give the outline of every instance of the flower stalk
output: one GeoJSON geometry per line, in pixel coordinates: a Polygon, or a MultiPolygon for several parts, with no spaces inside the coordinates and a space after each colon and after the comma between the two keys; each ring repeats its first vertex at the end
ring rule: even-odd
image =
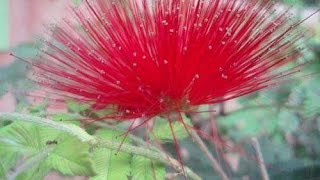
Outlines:
{"type": "Polygon", "coordinates": [[[260,146],[258,139],[256,137],[252,137],[254,138],[251,138],[251,143],[256,153],[256,155],[258,162],[260,172],[261,176],[261,179],[264,180],[269,180],[269,177],[266,166],[265,165],[263,157],[260,146]]]}
{"type": "Polygon", "coordinates": [[[228,176],[226,174],[221,166],[218,162],[213,156],[210,152],[207,147],[203,141],[199,136],[196,131],[193,130],[190,134],[193,139],[195,142],[204,153],[206,157],[207,157],[213,168],[218,174],[221,178],[223,180],[229,180],[228,176]]]}

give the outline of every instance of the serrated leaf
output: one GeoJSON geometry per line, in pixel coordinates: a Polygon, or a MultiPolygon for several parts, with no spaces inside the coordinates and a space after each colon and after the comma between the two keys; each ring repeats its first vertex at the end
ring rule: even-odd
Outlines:
{"type": "Polygon", "coordinates": [[[90,178],[90,180],[107,180],[108,178],[110,162],[111,155],[112,151],[106,148],[96,148],[92,154],[92,159],[94,163],[95,169],[97,173],[97,175],[90,178]]]}
{"type": "Polygon", "coordinates": [[[151,160],[141,156],[133,156],[132,161],[132,180],[161,180],[165,179],[166,172],[165,170],[165,166],[164,166],[161,164],[151,161],[151,160]]]}
{"type": "Polygon", "coordinates": [[[23,172],[16,177],[16,180],[40,180],[44,179],[45,176],[50,172],[50,168],[46,167],[44,163],[39,163],[41,164],[36,165],[24,172],[23,172]]]}
{"type": "MultiPolygon", "coordinates": [[[[91,177],[90,180],[109,180],[126,179],[128,178],[126,177],[130,175],[131,167],[131,155],[127,153],[122,152],[118,152],[115,150],[100,147],[93,150],[93,159],[97,172],[97,176],[91,177]]],[[[119,131],[111,130],[101,130],[97,131],[96,136],[102,139],[107,139],[120,142],[123,140],[120,138],[116,138],[120,133],[119,131]]],[[[131,140],[127,139],[126,138],[125,143],[127,143],[131,140]]]]}
{"type": "Polygon", "coordinates": [[[29,155],[36,154],[42,151],[49,145],[54,145],[54,149],[47,158],[45,162],[47,166],[56,170],[66,175],[83,175],[90,176],[95,174],[90,157],[89,152],[89,145],[82,142],[74,137],[70,137],[67,133],[59,131],[55,129],[46,127],[39,127],[33,124],[24,123],[18,122],[20,123],[13,123],[5,127],[0,129],[0,150],[6,152],[17,152],[23,155],[29,155]]]}
{"type": "Polygon", "coordinates": [[[0,160],[0,179],[5,179],[6,173],[5,167],[4,166],[0,160]]]}
{"type": "Polygon", "coordinates": [[[48,127],[56,129],[58,131],[64,132],[77,138],[84,142],[95,141],[95,137],[94,137],[90,135],[81,128],[80,127],[73,124],[68,124],[54,121],[38,117],[32,116],[26,114],[8,113],[2,113],[2,117],[0,120],[5,121],[25,122],[30,122],[34,124],[32,125],[38,125],[42,127],[48,127]]]}
{"type": "Polygon", "coordinates": [[[5,177],[7,173],[10,169],[11,168],[16,164],[16,162],[20,156],[16,153],[12,152],[7,152],[1,151],[0,154],[0,179],[5,179],[5,177]]]}
{"type": "Polygon", "coordinates": [[[17,152],[23,154],[31,154],[35,153],[39,151],[43,148],[43,145],[39,142],[41,142],[40,137],[40,133],[39,128],[36,127],[29,124],[23,123],[13,123],[0,129],[0,150],[2,151],[17,152]]]}
{"type": "Polygon", "coordinates": [[[56,170],[65,175],[80,175],[91,176],[95,175],[95,173],[89,153],[89,145],[82,142],[77,139],[68,137],[70,138],[67,138],[56,147],[50,154],[47,159],[47,162],[49,166],[56,170]]]}
{"type": "MultiPolygon", "coordinates": [[[[171,142],[173,141],[173,137],[169,124],[168,120],[163,118],[157,117],[155,120],[155,124],[153,130],[154,137],[165,142],[171,142]]],[[[172,122],[172,127],[176,138],[180,140],[185,138],[189,135],[182,122],[177,121],[173,121],[175,122],[172,122]]],[[[189,118],[183,117],[184,123],[190,125],[191,125],[191,122],[189,118]]]]}
{"type": "Polygon", "coordinates": [[[14,172],[19,174],[13,174],[17,176],[16,177],[12,177],[12,174],[10,178],[10,179],[23,180],[27,180],[42,179],[48,174],[51,169],[51,168],[46,165],[45,161],[41,161],[46,158],[48,153],[49,149],[45,149],[44,151],[40,153],[35,155],[34,157],[30,157],[22,162],[24,163],[28,163],[26,164],[19,165],[18,170],[19,168],[24,169],[24,167],[20,167],[24,165],[28,168],[21,172],[14,172]]]}

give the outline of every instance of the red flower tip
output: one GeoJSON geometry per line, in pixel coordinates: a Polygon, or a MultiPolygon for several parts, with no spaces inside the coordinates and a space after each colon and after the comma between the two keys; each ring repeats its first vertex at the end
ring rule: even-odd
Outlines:
{"type": "Polygon", "coordinates": [[[203,104],[216,103],[247,94],[272,85],[282,77],[294,72],[294,69],[284,69],[283,66],[297,59],[300,54],[296,44],[302,37],[302,33],[297,30],[299,23],[291,22],[287,11],[278,10],[273,3],[266,0],[250,0],[246,1],[238,0],[133,0],[121,1],[103,0],[85,1],[80,7],[69,9],[72,14],[71,18],[66,18],[54,28],[50,40],[44,42],[48,47],[43,51],[40,61],[34,65],[37,70],[42,73],[38,78],[39,84],[48,87],[62,94],[83,102],[94,102],[94,108],[101,108],[112,107],[114,113],[110,117],[124,119],[143,117],[151,117],[165,113],[187,111],[192,107],[203,104]]]}

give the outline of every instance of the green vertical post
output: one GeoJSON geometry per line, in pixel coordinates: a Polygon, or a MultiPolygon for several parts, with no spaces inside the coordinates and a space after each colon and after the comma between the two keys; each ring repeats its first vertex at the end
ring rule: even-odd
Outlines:
{"type": "Polygon", "coordinates": [[[5,50],[9,48],[9,0],[0,0],[0,51],[5,50]]]}

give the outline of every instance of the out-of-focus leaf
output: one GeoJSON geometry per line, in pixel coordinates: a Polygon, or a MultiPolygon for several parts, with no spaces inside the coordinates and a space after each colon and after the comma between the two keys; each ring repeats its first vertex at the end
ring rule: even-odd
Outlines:
{"type": "Polygon", "coordinates": [[[269,140],[267,137],[262,137],[264,138],[259,138],[259,140],[260,148],[264,158],[264,160],[267,165],[273,163],[287,161],[294,157],[293,154],[293,152],[290,146],[284,141],[277,141],[279,142],[269,140]]]}
{"type": "Polygon", "coordinates": [[[82,0],[73,0],[73,3],[76,5],[80,5],[82,2],[82,0]]]}
{"type": "Polygon", "coordinates": [[[277,127],[278,122],[277,121],[277,108],[269,107],[264,109],[260,108],[246,109],[232,113],[226,116],[222,116],[218,117],[218,123],[222,128],[226,129],[229,135],[233,138],[238,140],[250,136],[256,136],[262,133],[269,133],[274,132],[277,127]]]}
{"type": "Polygon", "coordinates": [[[67,102],[67,107],[70,112],[74,112],[77,113],[82,112],[88,109],[89,109],[90,105],[86,104],[81,104],[70,100],[70,101],[67,102]]]}
{"type": "Polygon", "coordinates": [[[299,0],[282,0],[283,2],[289,5],[302,6],[303,5],[303,1],[299,0]]]}
{"type": "Polygon", "coordinates": [[[270,168],[268,168],[268,172],[270,176],[271,179],[284,180],[290,179],[291,180],[301,180],[314,179],[318,179],[320,176],[320,162],[318,161],[312,161],[301,159],[290,159],[290,160],[270,165],[270,168]]]}
{"type": "Polygon", "coordinates": [[[299,126],[299,118],[294,111],[290,111],[284,108],[283,107],[279,113],[278,118],[278,123],[281,129],[289,133],[295,131],[299,126]]]}
{"type": "MultiPolygon", "coordinates": [[[[6,93],[9,89],[13,92],[17,99],[21,101],[26,99],[25,98],[26,92],[30,91],[30,90],[35,88],[35,87],[31,81],[26,78],[27,77],[27,73],[29,69],[27,63],[20,60],[16,58],[13,63],[9,65],[4,67],[2,65],[0,68],[0,97],[6,93]],[[15,88],[10,88],[10,87],[14,87],[15,88]]],[[[20,58],[30,61],[37,55],[38,50],[35,44],[22,44],[18,46],[17,46],[12,49],[11,50],[14,55],[20,58]]]]}
{"type": "Polygon", "coordinates": [[[297,107],[302,106],[305,100],[306,96],[306,90],[304,86],[300,85],[299,85],[295,87],[294,87],[291,92],[288,99],[288,105],[292,106],[296,106],[297,107]]]}
{"type": "Polygon", "coordinates": [[[40,115],[40,114],[45,112],[48,107],[48,101],[47,99],[45,100],[41,103],[40,104],[28,107],[28,110],[31,114],[36,115],[40,115]]]}
{"type": "Polygon", "coordinates": [[[290,83],[292,84],[288,84],[281,86],[275,87],[271,89],[263,90],[265,91],[258,92],[239,98],[239,102],[245,106],[250,106],[269,105],[271,104],[276,105],[282,105],[286,103],[289,97],[291,90],[291,88],[296,84],[290,83]]]}
{"type": "Polygon", "coordinates": [[[308,86],[309,87],[307,92],[306,93],[306,99],[304,103],[304,115],[307,117],[311,117],[315,115],[320,113],[320,87],[316,87],[308,86]]]}

